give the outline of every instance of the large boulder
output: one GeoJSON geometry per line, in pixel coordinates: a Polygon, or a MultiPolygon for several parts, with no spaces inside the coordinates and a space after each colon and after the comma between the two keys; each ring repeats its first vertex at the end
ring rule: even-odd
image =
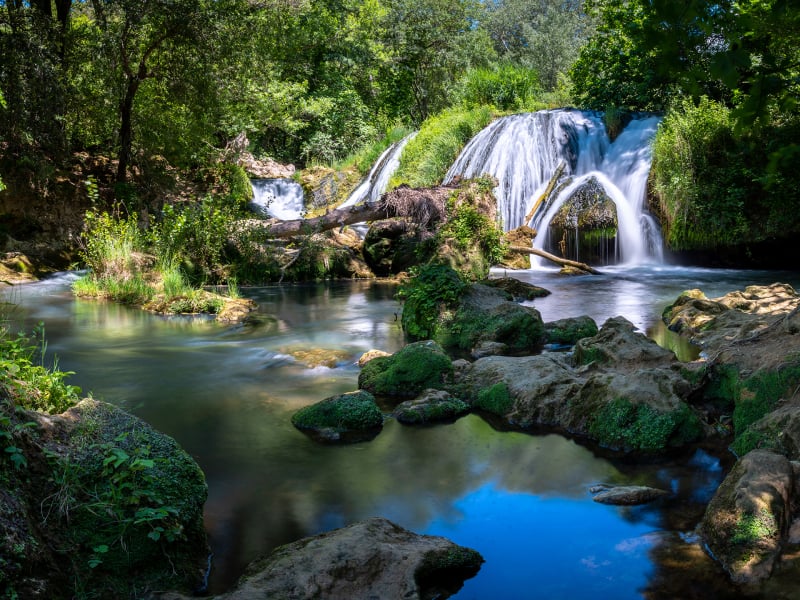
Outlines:
{"type": "Polygon", "coordinates": [[[407,270],[420,262],[420,258],[416,252],[422,240],[417,227],[408,220],[401,218],[380,220],[371,223],[364,239],[362,250],[363,256],[366,263],[375,275],[380,276],[395,275],[407,270]]]}
{"type": "Polygon", "coordinates": [[[73,598],[90,591],[94,597],[111,598],[132,597],[147,589],[180,589],[189,592],[201,589],[209,551],[203,524],[203,506],[207,493],[205,478],[197,464],[172,438],[158,432],[139,419],[111,405],[93,400],[84,400],[63,414],[51,416],[19,410],[7,415],[11,428],[18,419],[22,434],[13,440],[20,457],[15,461],[0,460],[0,527],[0,591],[9,597],[60,599],[73,598]]]}
{"type": "MultiPolygon", "coordinates": [[[[278,548],[270,555],[251,564],[232,592],[218,596],[214,600],[251,600],[257,598],[289,600],[312,600],[370,599],[393,600],[428,600],[448,598],[462,587],[463,581],[474,576],[484,561],[478,552],[455,544],[444,538],[414,534],[383,518],[371,518],[343,528],[300,540],[278,548]]],[[[162,600],[177,600],[187,598],[176,594],[161,595],[162,600]]]]}
{"type": "Polygon", "coordinates": [[[299,410],[292,416],[292,425],[318,441],[351,443],[373,439],[383,427],[383,415],[371,394],[362,390],[333,396],[299,410]]]}
{"type": "Polygon", "coordinates": [[[740,583],[756,583],[770,576],[778,558],[791,521],[795,479],[792,463],[785,457],[768,451],[756,450],[740,459],[720,486],[708,507],[698,529],[710,552],[728,571],[733,581],[740,583]]]}
{"type": "Polygon", "coordinates": [[[558,346],[570,346],[575,345],[581,339],[597,335],[599,330],[595,321],[590,317],[586,315],[581,315],[583,316],[567,318],[545,323],[546,343],[558,346]]]}
{"type": "Polygon", "coordinates": [[[429,340],[409,344],[393,355],[375,358],[366,363],[359,374],[358,383],[360,389],[366,390],[378,396],[401,398],[413,398],[427,388],[443,389],[452,376],[453,370],[451,360],[440,346],[434,342],[429,340]]]}
{"type": "Polygon", "coordinates": [[[421,395],[414,399],[405,401],[399,404],[393,412],[393,416],[400,422],[407,425],[427,424],[444,421],[452,421],[470,411],[470,405],[458,398],[453,397],[450,393],[444,390],[425,390],[421,395]]]}
{"type": "Polygon", "coordinates": [[[656,452],[693,441],[705,433],[701,418],[685,401],[697,386],[673,354],[635,330],[634,326],[622,317],[608,319],[596,336],[578,341],[573,357],[561,354],[549,354],[519,357],[485,357],[460,371],[456,384],[472,398],[473,406],[500,416],[511,425],[522,428],[549,426],[591,439],[603,446],[616,450],[656,452]]]}

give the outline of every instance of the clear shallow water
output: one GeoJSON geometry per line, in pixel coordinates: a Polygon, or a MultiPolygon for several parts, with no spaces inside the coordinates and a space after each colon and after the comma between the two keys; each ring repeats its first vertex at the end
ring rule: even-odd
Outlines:
{"type": "MultiPolygon", "coordinates": [[[[248,562],[281,544],[370,516],[382,515],[414,531],[442,535],[480,551],[487,560],[477,577],[467,582],[457,598],[676,598],[737,597],[715,565],[705,556],[691,533],[732,459],[702,449],[644,465],[609,460],[564,437],[498,431],[473,414],[452,425],[415,429],[390,421],[374,441],[345,447],[319,446],[291,427],[290,416],[298,408],[336,393],[356,389],[358,356],[372,347],[394,352],[403,344],[393,286],[384,283],[354,282],[269,287],[244,290],[261,305],[255,324],[229,328],[204,319],[164,318],[110,304],[74,299],[67,288],[72,274],[48,281],[13,289],[5,297],[18,304],[14,316],[28,327],[44,321],[51,353],[57,354],[60,368],[78,372],[71,381],[98,397],[126,408],[177,439],[202,467],[210,485],[205,519],[214,555],[211,588],[219,592],[232,584],[248,562]],[[649,484],[673,491],[671,498],[637,509],[610,507],[592,502],[588,487],[599,482],[649,484]],[[290,357],[290,350],[311,348],[344,349],[349,353],[335,368],[307,368],[290,357]]],[[[643,267],[594,277],[560,278],[553,272],[515,272],[514,276],[553,290],[553,295],[533,302],[547,321],[587,313],[601,324],[607,317],[623,314],[644,331],[656,332],[661,309],[685,289],[699,287],[712,297],[754,283],[783,281],[800,286],[800,274],[643,267]]]]}

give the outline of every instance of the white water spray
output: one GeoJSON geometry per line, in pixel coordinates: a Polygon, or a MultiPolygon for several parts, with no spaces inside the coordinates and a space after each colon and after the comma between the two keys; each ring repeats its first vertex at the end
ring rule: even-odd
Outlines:
{"type": "Polygon", "coordinates": [[[304,210],[304,196],[302,187],[292,179],[252,179],[251,183],[254,196],[251,202],[256,211],[267,216],[283,220],[292,220],[301,218],[304,210]]]}
{"type": "Polygon", "coordinates": [[[662,243],[657,224],[643,208],[651,159],[650,142],[655,133],[659,117],[635,118],[613,142],[608,138],[600,113],[561,109],[513,115],[499,119],[491,124],[468,143],[445,177],[445,183],[457,176],[468,178],[488,174],[499,180],[495,192],[505,231],[521,226],[534,201],[544,192],[560,163],[566,164],[562,178],[571,178],[571,183],[551,201],[544,214],[534,218],[539,234],[533,246],[541,249],[547,242],[547,231],[550,221],[574,190],[594,176],[617,207],[617,253],[622,263],[633,264],[662,261],[662,243]]]}
{"type": "Polygon", "coordinates": [[[349,207],[364,202],[373,202],[379,199],[380,195],[386,190],[389,180],[399,166],[401,154],[406,145],[416,134],[415,132],[389,146],[379,157],[367,176],[361,183],[340,206],[339,208],[349,207]]]}

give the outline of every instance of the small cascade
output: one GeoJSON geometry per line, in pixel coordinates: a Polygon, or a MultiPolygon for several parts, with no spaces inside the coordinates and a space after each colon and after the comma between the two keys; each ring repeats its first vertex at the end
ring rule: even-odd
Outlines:
{"type": "Polygon", "coordinates": [[[304,195],[302,187],[295,180],[279,178],[275,179],[252,179],[253,197],[251,204],[255,211],[265,216],[276,218],[282,220],[292,220],[301,218],[304,211],[304,195]]]}
{"type": "Polygon", "coordinates": [[[457,176],[468,178],[486,174],[494,176],[498,182],[495,192],[505,231],[524,224],[529,211],[544,193],[561,163],[565,166],[554,190],[533,216],[531,224],[539,233],[533,246],[576,260],[581,260],[582,246],[589,261],[602,264],[662,262],[662,244],[658,223],[645,211],[644,202],[651,159],[650,144],[659,122],[659,117],[634,118],[613,142],[608,137],[601,113],[560,109],[513,115],[499,119],[488,126],[468,143],[445,177],[446,184],[457,176]],[[600,185],[604,201],[613,203],[615,226],[586,232],[583,218],[575,215],[565,219],[564,211],[575,210],[565,204],[586,188],[600,185]],[[562,209],[559,228],[551,227],[551,222],[562,209]],[[570,232],[565,229],[564,223],[572,223],[570,232]],[[594,247],[590,249],[585,246],[588,239],[594,247]]]}
{"type": "Polygon", "coordinates": [[[367,176],[361,183],[338,208],[343,208],[366,202],[376,201],[387,188],[389,180],[399,166],[401,154],[406,145],[416,134],[416,131],[389,146],[379,157],[367,176]]]}

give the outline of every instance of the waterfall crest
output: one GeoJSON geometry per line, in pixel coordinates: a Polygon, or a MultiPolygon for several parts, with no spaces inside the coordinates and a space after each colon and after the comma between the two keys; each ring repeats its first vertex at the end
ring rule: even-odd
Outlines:
{"type": "MultiPolygon", "coordinates": [[[[602,186],[606,196],[616,207],[617,233],[606,241],[612,246],[601,262],[634,264],[661,261],[663,245],[657,223],[645,210],[644,202],[651,159],[650,143],[661,119],[651,116],[633,119],[613,142],[608,137],[601,113],[564,109],[512,115],[496,120],[477,135],[467,144],[444,178],[447,184],[457,176],[467,178],[490,174],[499,181],[495,191],[504,229],[509,230],[523,225],[528,211],[542,194],[561,163],[565,166],[555,192],[533,217],[532,226],[539,232],[533,246],[552,250],[557,243],[548,232],[552,219],[575,192],[591,178],[602,186]]],[[[572,259],[581,260],[576,227],[576,242],[571,245],[572,259]]]]}

